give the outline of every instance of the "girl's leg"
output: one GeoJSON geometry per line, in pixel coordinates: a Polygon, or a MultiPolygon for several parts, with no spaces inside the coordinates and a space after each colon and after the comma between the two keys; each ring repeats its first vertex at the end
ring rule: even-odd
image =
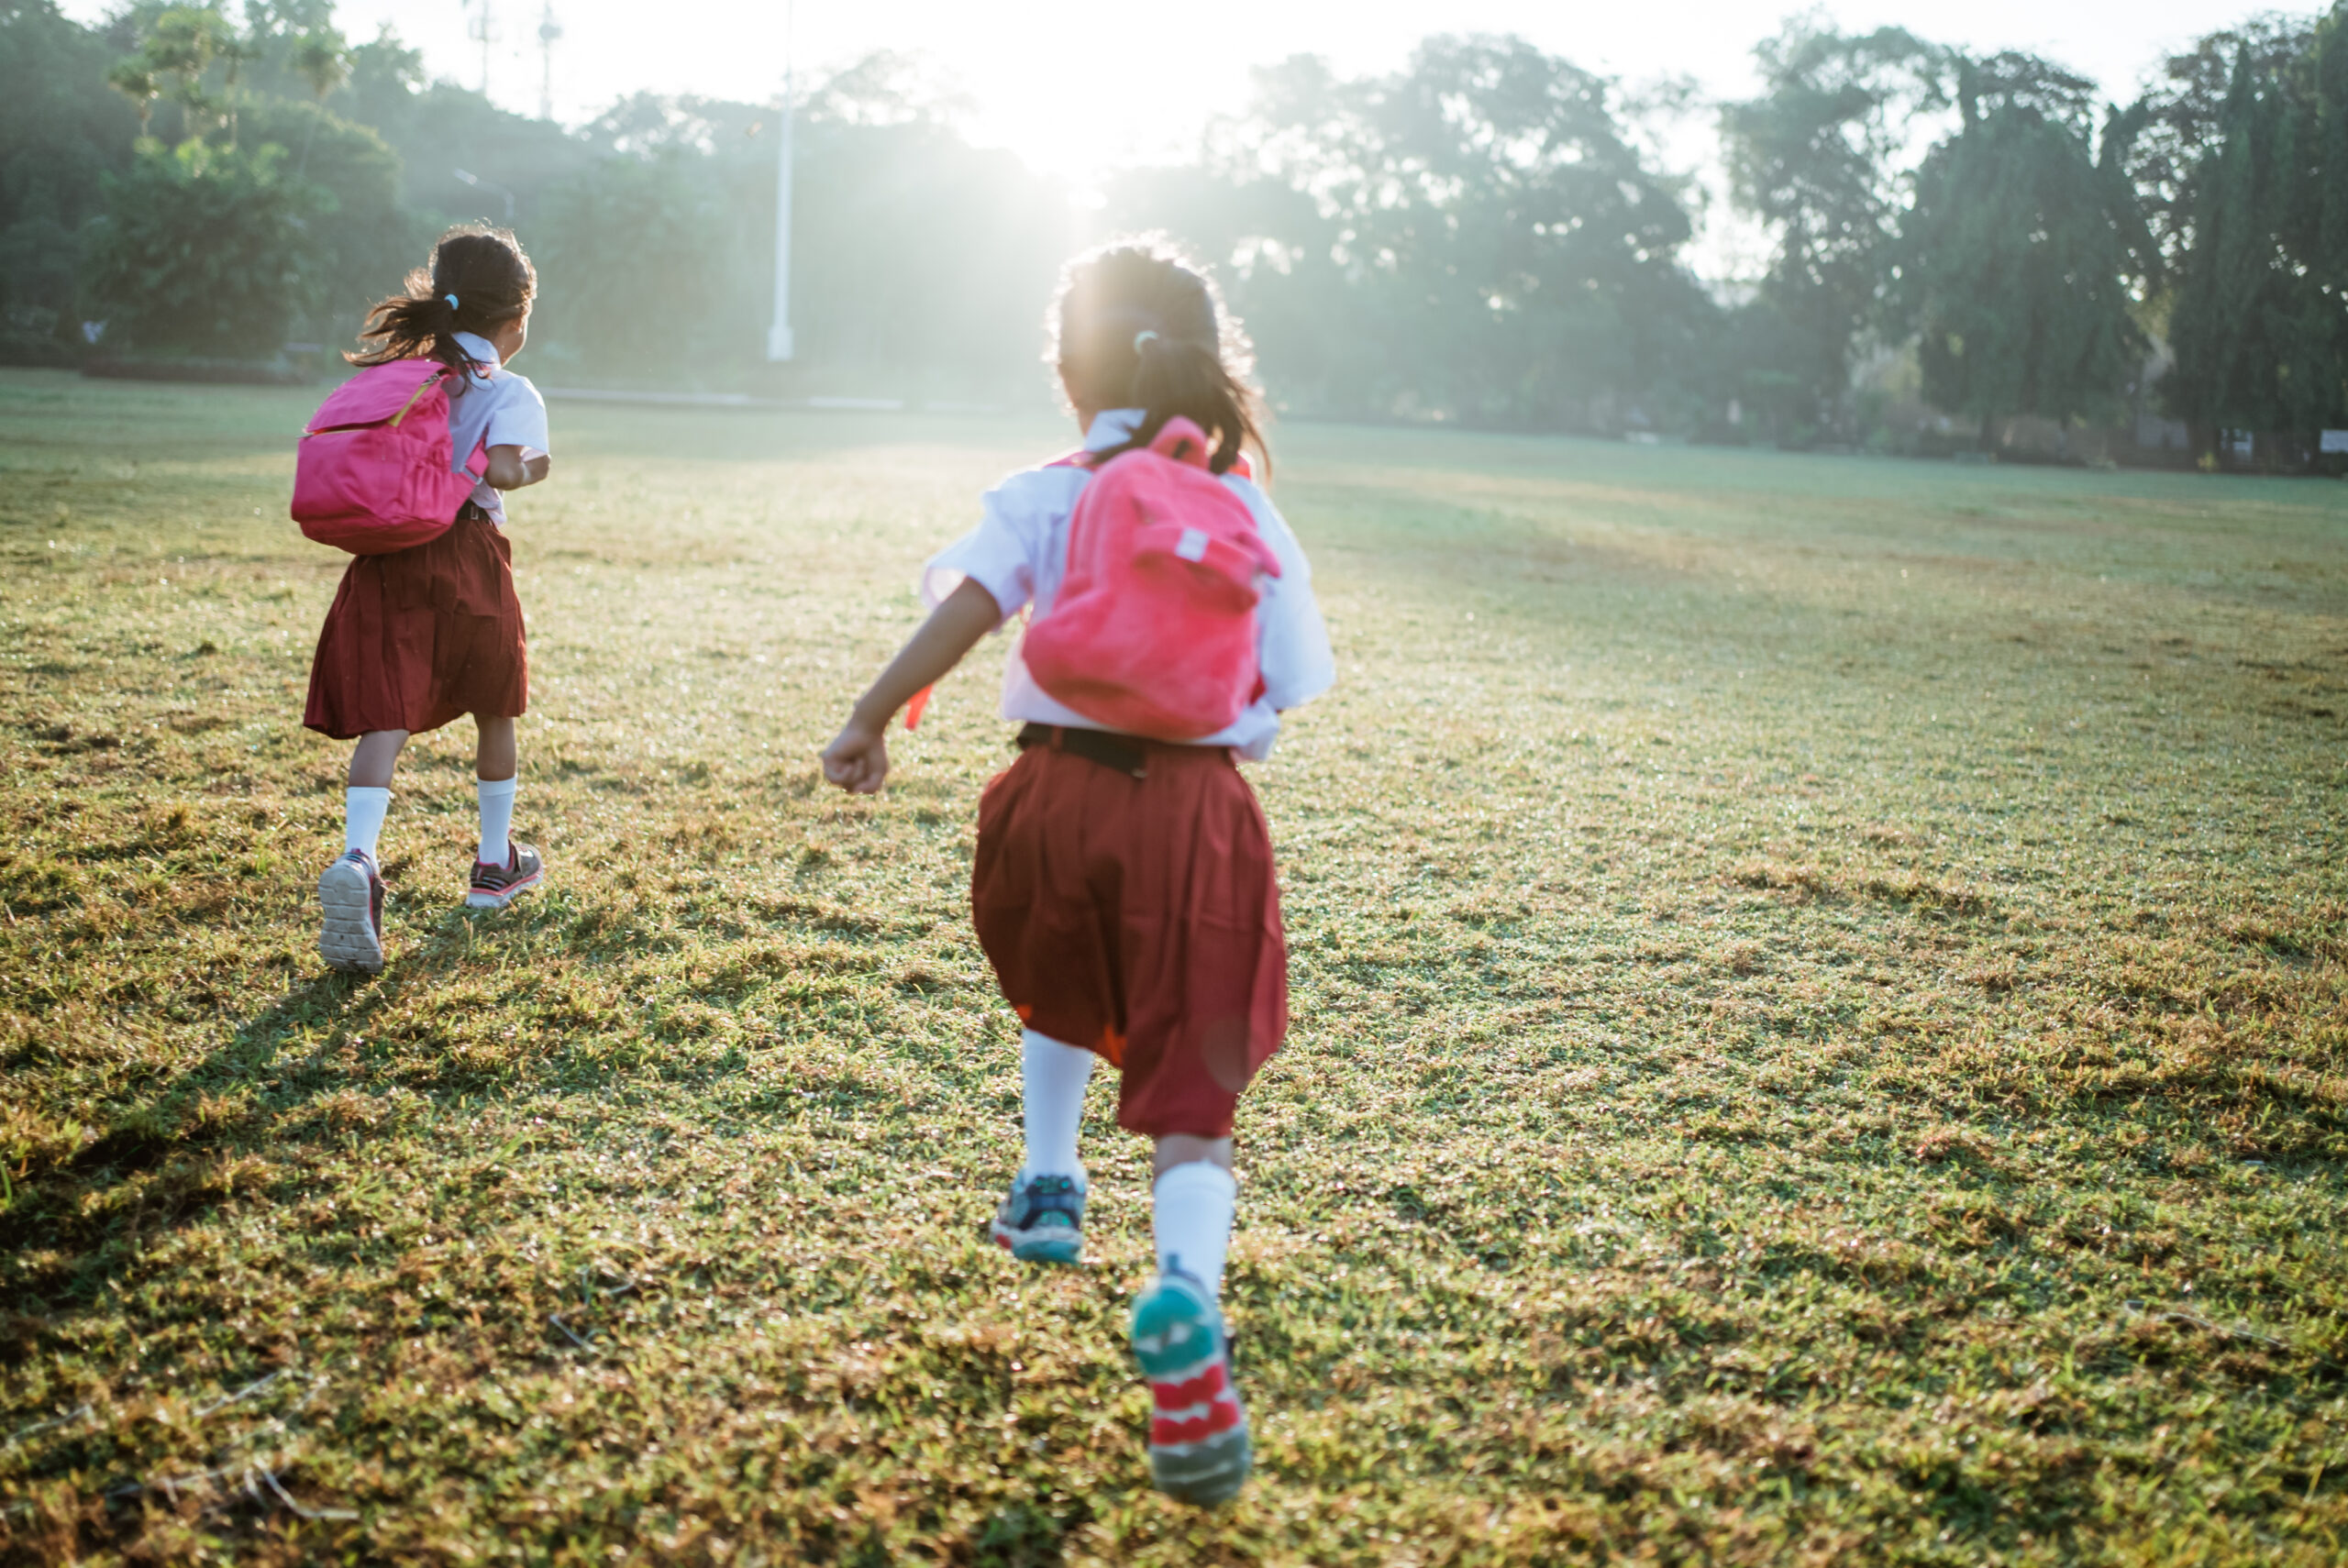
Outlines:
{"type": "Polygon", "coordinates": [[[383,730],[363,734],[355,747],[347,776],[346,815],[346,851],[362,851],[374,859],[390,803],[390,787],[398,758],[409,734],[404,730],[383,730]]]}
{"type": "Polygon", "coordinates": [[[1085,1176],[1077,1151],[1084,1093],[1094,1064],[1094,1054],[1026,1029],[1023,1033],[1023,1099],[1026,1157],[990,1229],[993,1240],[1022,1262],[1074,1264],[1081,1259],[1081,1225],[1086,1196],[1085,1176]]]}
{"type": "Polygon", "coordinates": [[[509,860],[512,816],[517,782],[518,754],[515,721],[511,717],[477,714],[477,788],[481,830],[477,863],[503,867],[509,860]]]}
{"type": "Polygon", "coordinates": [[[509,716],[475,715],[477,729],[477,778],[486,781],[513,780],[516,776],[518,750],[515,719],[509,716]]]}
{"type": "Polygon", "coordinates": [[[1158,1275],[1135,1301],[1129,1341],[1151,1391],[1152,1415],[1147,1449],[1154,1483],[1164,1493],[1196,1505],[1227,1502],[1242,1489],[1252,1469],[1252,1441],[1245,1410],[1233,1382],[1225,1323],[1217,1302],[1236,1202],[1230,1139],[1173,1134],[1156,1139],[1153,1221],[1158,1275]]]}
{"type": "Polygon", "coordinates": [[[1092,1051],[1065,1044],[1028,1029],[1023,1032],[1023,1105],[1025,1148],[1024,1176],[1059,1175],[1070,1176],[1081,1187],[1086,1180],[1078,1148],[1084,1095],[1096,1058],[1092,1051]]]}
{"type": "Polygon", "coordinates": [[[1236,1184],[1233,1170],[1233,1143],[1230,1138],[1209,1139],[1187,1134],[1168,1134],[1157,1138],[1154,1155],[1153,1228],[1160,1273],[1188,1273],[1204,1286],[1211,1297],[1219,1297],[1224,1263],[1235,1214],[1236,1184]]]}
{"type": "Polygon", "coordinates": [[[388,789],[393,779],[397,760],[410,734],[405,730],[381,730],[363,734],[357,742],[348,773],[348,782],[350,787],[388,789]]]}
{"type": "Polygon", "coordinates": [[[357,743],[347,775],[346,812],[346,850],[321,876],[318,889],[321,921],[319,946],[322,956],[335,968],[360,973],[378,973],[385,965],[382,916],[384,889],[377,867],[379,841],[391,801],[390,787],[397,759],[409,734],[402,729],[368,732],[357,743]]]}

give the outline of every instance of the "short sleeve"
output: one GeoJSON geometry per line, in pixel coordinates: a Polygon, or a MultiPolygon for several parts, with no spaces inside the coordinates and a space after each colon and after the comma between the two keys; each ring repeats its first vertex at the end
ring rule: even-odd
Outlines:
{"type": "Polygon", "coordinates": [[[994,601],[1005,623],[1028,604],[1036,593],[1037,564],[1048,536],[1051,520],[1022,494],[1021,475],[984,493],[980,519],[976,528],[939,551],[924,568],[919,585],[925,604],[933,609],[966,580],[977,581],[994,601]]]}
{"type": "Polygon", "coordinates": [[[510,445],[544,452],[551,450],[545,401],[534,384],[525,377],[503,373],[489,383],[498,395],[482,440],[489,447],[510,445]]]}
{"type": "Polygon", "coordinates": [[[1291,530],[1259,488],[1245,480],[1233,485],[1247,502],[1257,520],[1259,535],[1271,546],[1282,569],[1279,578],[1267,580],[1265,595],[1258,606],[1258,660],[1268,704],[1277,712],[1294,709],[1326,691],[1335,681],[1335,657],[1312,588],[1311,567],[1291,530]]]}

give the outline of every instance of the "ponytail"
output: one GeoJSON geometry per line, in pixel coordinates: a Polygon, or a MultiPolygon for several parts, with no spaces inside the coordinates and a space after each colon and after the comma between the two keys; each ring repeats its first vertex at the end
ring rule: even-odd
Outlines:
{"type": "Polygon", "coordinates": [[[406,359],[435,358],[461,380],[475,362],[454,336],[463,330],[484,337],[530,309],[536,288],[536,272],[516,237],[508,230],[471,224],[448,230],[437,243],[429,267],[413,270],[404,281],[403,292],[381,301],[371,309],[359,337],[374,347],[343,355],[353,365],[372,366],[406,359]]]}
{"type": "Polygon", "coordinates": [[[1214,442],[1208,467],[1216,474],[1227,473],[1246,447],[1254,447],[1267,479],[1270,470],[1260,395],[1246,379],[1252,358],[1246,336],[1222,307],[1210,279],[1163,240],[1122,241],[1076,259],[1067,270],[1053,312],[1058,367],[1071,395],[1096,407],[1138,407],[1145,416],[1126,442],[1097,456],[1099,461],[1149,446],[1170,420],[1183,416],[1199,425],[1214,442]]]}
{"type": "Polygon", "coordinates": [[[1229,470],[1248,444],[1268,461],[1252,408],[1253,392],[1226,368],[1217,344],[1189,337],[1170,337],[1146,327],[1135,336],[1135,365],[1126,405],[1144,410],[1144,421],[1117,452],[1148,447],[1167,424],[1176,417],[1189,418],[1215,441],[1209,469],[1219,475],[1229,470]]]}

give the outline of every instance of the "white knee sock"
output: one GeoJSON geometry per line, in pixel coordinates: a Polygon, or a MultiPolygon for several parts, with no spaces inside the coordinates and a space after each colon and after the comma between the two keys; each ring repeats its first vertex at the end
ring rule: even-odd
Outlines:
{"type": "Polygon", "coordinates": [[[502,780],[477,779],[481,831],[478,862],[502,867],[506,864],[510,850],[510,830],[518,776],[502,780]]]}
{"type": "Polygon", "coordinates": [[[1159,1270],[1164,1273],[1179,1268],[1203,1282],[1212,1295],[1219,1297],[1225,1256],[1235,1213],[1236,1183],[1232,1173],[1203,1160],[1172,1166],[1157,1177],[1154,1188],[1153,1228],[1159,1270]]]}
{"type": "Polygon", "coordinates": [[[346,849],[363,851],[371,857],[376,857],[379,839],[386,819],[391,799],[391,790],[386,787],[349,787],[346,792],[346,849]]]}
{"type": "Polygon", "coordinates": [[[1072,1175],[1081,1186],[1086,1176],[1077,1155],[1084,1093],[1096,1058],[1091,1051],[1065,1044],[1030,1030],[1023,1032],[1024,1117],[1025,1138],[1025,1175],[1072,1175]]]}

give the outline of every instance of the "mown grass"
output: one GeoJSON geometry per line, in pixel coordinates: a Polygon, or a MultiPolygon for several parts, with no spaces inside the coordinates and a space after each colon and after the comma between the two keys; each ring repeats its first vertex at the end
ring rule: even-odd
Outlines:
{"type": "Polygon", "coordinates": [[[947,684],[880,801],[824,792],[812,756],[874,664],[915,620],[911,572],[1000,470],[1058,448],[1061,431],[1016,424],[558,408],[559,477],[515,505],[537,676],[519,823],[549,853],[550,889],[496,918],[458,908],[471,813],[467,725],[412,748],[386,841],[395,962],[372,981],[327,974],[313,952],[312,882],[337,847],[342,752],[298,727],[310,644],[341,563],[281,520],[301,396],[0,375],[0,1555],[14,1561],[1528,1563],[1571,1561],[2333,1564],[2348,1538],[2348,486],[1911,465],[1398,432],[1286,431],[1278,493],[1314,554],[1344,677],[1257,773],[1284,858],[1297,1027],[1243,1109],[1243,1209],[1229,1285],[1262,1475],[1236,1508],[1195,1515],[1148,1492],[1119,1311],[1147,1261],[1143,1154],[1094,1097],[1095,1268],[1018,1274],[978,1233],[1017,1156],[1015,1034],[969,933],[963,900],[977,789],[1007,756],[990,653],[947,684]]]}

